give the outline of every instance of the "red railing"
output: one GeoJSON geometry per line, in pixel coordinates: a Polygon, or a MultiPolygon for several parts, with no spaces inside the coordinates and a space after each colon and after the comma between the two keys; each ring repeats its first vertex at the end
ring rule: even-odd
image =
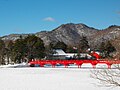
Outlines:
{"type": "Polygon", "coordinates": [[[66,67],[68,67],[69,64],[73,64],[78,65],[78,68],[80,68],[82,64],[90,63],[93,67],[94,68],[96,68],[96,65],[99,64],[105,64],[109,67],[107,68],[111,68],[111,65],[114,64],[120,64],[120,60],[36,60],[29,62],[30,66],[40,65],[38,66],[43,67],[45,66],[43,65],[50,64],[53,66],[51,67],[55,67],[57,64],[61,64],[65,66],[66,67]]]}

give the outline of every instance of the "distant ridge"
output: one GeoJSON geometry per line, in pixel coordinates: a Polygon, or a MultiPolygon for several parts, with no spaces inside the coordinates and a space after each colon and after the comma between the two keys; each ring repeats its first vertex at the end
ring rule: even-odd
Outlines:
{"type": "MultiPolygon", "coordinates": [[[[118,44],[115,44],[115,40],[118,43],[116,40],[118,40],[120,37],[120,26],[114,25],[112,25],[107,28],[103,30],[96,29],[92,27],[90,27],[84,24],[80,23],[80,24],[69,23],[67,24],[63,24],[51,31],[43,31],[35,33],[33,34],[39,37],[44,41],[45,45],[49,45],[50,42],[55,43],[59,41],[63,42],[68,45],[72,45],[71,46],[76,44],[80,41],[79,40],[82,36],[86,36],[91,47],[99,46],[101,42],[105,41],[109,41],[108,40],[112,42],[112,44],[113,42],[116,48],[118,44]]],[[[1,39],[5,41],[7,40],[11,40],[15,41],[15,40],[20,38],[21,35],[24,38],[28,36],[29,35],[31,34],[11,34],[6,36],[0,37],[3,38],[1,39]]]]}

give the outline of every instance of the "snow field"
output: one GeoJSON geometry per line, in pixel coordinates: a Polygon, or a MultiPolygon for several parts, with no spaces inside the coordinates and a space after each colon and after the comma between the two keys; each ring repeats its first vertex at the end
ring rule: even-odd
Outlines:
{"type": "Polygon", "coordinates": [[[119,90],[116,88],[111,89],[104,87],[98,87],[97,85],[97,81],[90,77],[90,70],[94,70],[92,69],[87,69],[69,68],[41,68],[37,67],[39,68],[0,68],[0,90],[89,90],[87,89],[92,90],[119,90]]]}

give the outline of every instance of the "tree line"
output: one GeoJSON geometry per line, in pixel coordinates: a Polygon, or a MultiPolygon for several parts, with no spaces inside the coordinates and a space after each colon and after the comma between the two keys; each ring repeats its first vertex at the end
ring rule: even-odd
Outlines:
{"type": "Polygon", "coordinates": [[[0,40],[0,64],[5,64],[5,62],[9,63],[9,61],[11,61],[15,63],[20,63],[25,61],[25,62],[32,59],[37,58],[43,58],[45,55],[45,49],[43,41],[39,38],[34,35],[30,35],[32,36],[29,36],[24,39],[23,40],[21,36],[20,39],[15,40],[17,41],[9,41],[5,42],[2,40],[0,40]]]}
{"type": "MultiPolygon", "coordinates": [[[[66,52],[73,53],[77,53],[86,52],[87,49],[90,48],[87,38],[85,36],[81,37],[78,44],[74,46],[75,47],[77,48],[75,49],[74,50],[73,46],[67,45],[63,42],[59,41],[55,43],[51,43],[47,46],[45,46],[43,40],[38,37],[37,37],[35,35],[31,35],[27,36],[27,37],[23,39],[21,35],[19,40],[18,38],[16,41],[6,41],[6,42],[0,39],[0,64],[7,64],[5,63],[9,64],[11,62],[15,63],[28,62],[33,59],[41,59],[46,57],[50,54],[53,54],[52,50],[55,49],[62,49],[66,52]]],[[[106,43],[102,42],[99,48],[101,50],[105,53],[106,57],[109,56],[111,52],[115,51],[115,49],[109,41],[106,43]]]]}

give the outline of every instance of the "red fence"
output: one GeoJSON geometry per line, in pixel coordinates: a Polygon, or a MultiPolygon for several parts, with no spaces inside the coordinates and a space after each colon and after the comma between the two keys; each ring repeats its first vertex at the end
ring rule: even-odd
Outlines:
{"type": "Polygon", "coordinates": [[[111,68],[111,65],[114,64],[120,64],[120,60],[35,60],[37,61],[33,61],[29,62],[30,66],[33,66],[38,65],[42,67],[44,67],[44,65],[49,64],[53,65],[51,66],[54,67],[59,64],[61,64],[65,66],[67,68],[69,64],[74,64],[78,66],[78,68],[81,68],[82,63],[83,64],[89,63],[94,67],[92,68],[96,68],[96,65],[99,64],[105,64],[109,67],[107,68],[111,68]]]}

